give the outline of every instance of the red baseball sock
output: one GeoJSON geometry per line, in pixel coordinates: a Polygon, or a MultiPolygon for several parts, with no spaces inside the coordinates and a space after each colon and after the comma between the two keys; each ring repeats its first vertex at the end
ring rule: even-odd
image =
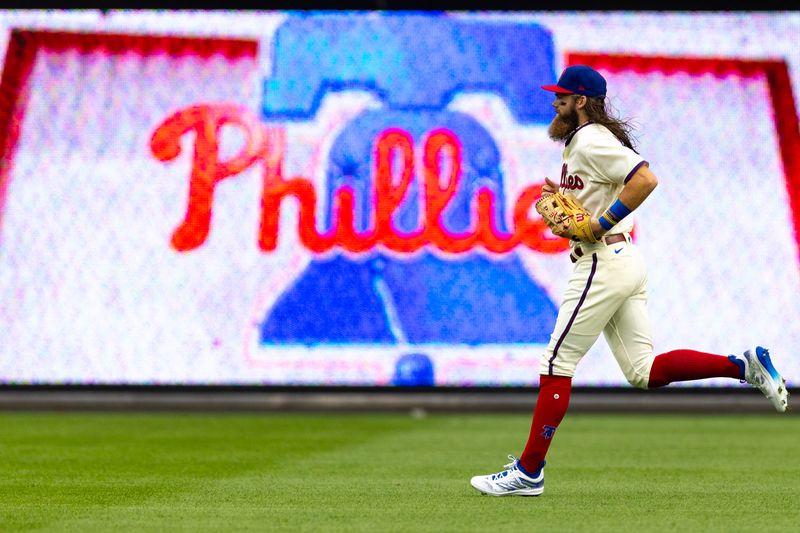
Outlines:
{"type": "Polygon", "coordinates": [[[524,470],[532,474],[539,470],[549,447],[555,431],[561,422],[566,413],[570,398],[572,377],[541,375],[540,380],[539,392],[533,418],[529,437],[524,450],[519,460],[524,470]]]}
{"type": "Polygon", "coordinates": [[[664,386],[673,382],[695,380],[716,377],[727,377],[737,379],[743,379],[743,367],[738,364],[728,357],[690,350],[675,350],[656,356],[650,374],[648,388],[654,388],[664,386]]]}

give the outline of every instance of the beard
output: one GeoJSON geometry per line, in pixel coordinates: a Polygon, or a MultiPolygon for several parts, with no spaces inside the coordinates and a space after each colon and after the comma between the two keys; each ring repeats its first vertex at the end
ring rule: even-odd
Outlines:
{"type": "Polygon", "coordinates": [[[578,114],[576,109],[574,109],[563,117],[560,115],[556,115],[548,128],[548,133],[551,140],[558,141],[565,141],[578,126],[579,119],[578,114]]]}

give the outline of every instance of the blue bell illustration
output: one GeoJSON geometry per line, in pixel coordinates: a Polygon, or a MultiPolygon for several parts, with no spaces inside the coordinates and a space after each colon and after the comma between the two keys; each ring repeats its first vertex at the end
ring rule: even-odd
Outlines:
{"type": "MultiPolygon", "coordinates": [[[[477,217],[472,201],[480,187],[491,190],[496,200],[494,225],[508,233],[505,192],[499,150],[490,133],[472,116],[446,108],[454,95],[468,90],[500,94],[519,123],[548,123],[552,114],[548,99],[533,89],[554,77],[552,36],[536,24],[503,24],[460,20],[444,16],[402,15],[363,17],[327,15],[291,16],[276,32],[272,76],[265,81],[263,114],[266,121],[312,120],[326,91],[369,90],[381,99],[385,107],[364,111],[341,129],[329,152],[326,170],[325,210],[317,223],[329,231],[337,221],[333,211],[335,191],[345,185],[354,190],[354,226],[359,233],[370,230],[374,225],[376,141],[388,131],[403,131],[417,148],[422,147],[433,131],[446,131],[460,143],[461,160],[458,186],[440,218],[440,225],[452,234],[468,232],[477,217]]],[[[526,273],[516,253],[493,257],[473,252],[444,257],[427,249],[404,255],[374,250],[355,257],[338,254],[313,259],[297,280],[267,310],[259,329],[263,345],[376,344],[389,345],[547,343],[558,311],[542,287],[526,273]]],[[[402,201],[391,218],[396,231],[412,235],[424,221],[424,172],[417,164],[402,201]]],[[[423,383],[428,375],[420,350],[410,348],[407,359],[400,357],[394,381],[405,383],[406,374],[423,383]]]]}

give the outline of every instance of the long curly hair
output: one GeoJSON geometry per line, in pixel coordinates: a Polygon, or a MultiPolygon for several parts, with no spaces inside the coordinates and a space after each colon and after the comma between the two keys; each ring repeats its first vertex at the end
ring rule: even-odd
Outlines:
{"type": "Polygon", "coordinates": [[[606,103],[606,97],[587,97],[587,102],[584,109],[591,121],[604,126],[611,131],[620,142],[627,147],[635,151],[635,138],[631,137],[634,129],[629,120],[625,120],[615,117],[609,110],[606,103]]]}

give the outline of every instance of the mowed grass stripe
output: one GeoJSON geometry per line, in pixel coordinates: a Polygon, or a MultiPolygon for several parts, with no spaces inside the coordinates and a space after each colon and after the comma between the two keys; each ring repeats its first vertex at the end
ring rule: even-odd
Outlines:
{"type": "Polygon", "coordinates": [[[800,463],[797,459],[800,423],[792,416],[693,416],[569,415],[557,432],[548,461],[545,495],[538,498],[492,498],[476,494],[467,483],[471,475],[500,470],[508,453],[520,453],[530,424],[529,416],[465,415],[436,415],[418,419],[403,415],[328,415],[70,414],[0,414],[0,530],[113,531],[492,531],[526,529],[543,531],[787,531],[800,524],[800,463]]]}

